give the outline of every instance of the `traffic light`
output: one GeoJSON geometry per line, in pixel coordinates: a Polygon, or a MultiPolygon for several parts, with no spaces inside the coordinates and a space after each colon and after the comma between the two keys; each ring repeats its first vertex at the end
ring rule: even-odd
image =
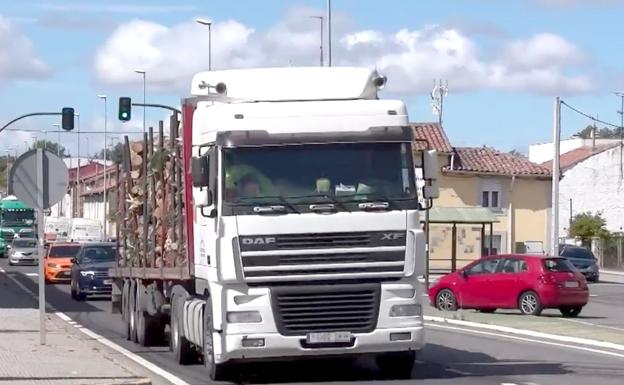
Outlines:
{"type": "Polygon", "coordinates": [[[74,108],[68,107],[64,107],[62,110],[62,125],[61,125],[63,130],[70,131],[74,129],[74,117],[75,115],[74,108]]]}
{"type": "Polygon", "coordinates": [[[120,97],[119,100],[119,115],[118,117],[120,121],[125,122],[130,121],[131,117],[131,105],[132,107],[131,98],[129,97],[120,97]]]}

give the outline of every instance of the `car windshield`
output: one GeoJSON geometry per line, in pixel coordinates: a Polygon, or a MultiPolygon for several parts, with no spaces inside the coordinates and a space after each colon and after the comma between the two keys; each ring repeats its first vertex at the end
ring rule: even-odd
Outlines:
{"type": "Polygon", "coordinates": [[[32,248],[37,247],[37,241],[33,239],[16,239],[15,241],[14,239],[12,246],[15,248],[32,248]]]}
{"type": "Polygon", "coordinates": [[[570,272],[574,271],[574,267],[564,258],[553,258],[551,259],[546,259],[542,262],[547,271],[554,272],[570,272]]]}
{"type": "Polygon", "coordinates": [[[355,144],[332,144],[273,147],[224,149],[225,189],[225,200],[230,203],[267,203],[265,198],[276,197],[298,199],[298,203],[317,201],[322,196],[343,200],[356,200],[379,199],[387,200],[416,199],[415,186],[408,145],[399,143],[359,143],[355,144]]]}
{"type": "Polygon", "coordinates": [[[79,246],[51,246],[49,253],[49,258],[71,258],[76,256],[80,248],[79,246]]]}
{"type": "Polygon", "coordinates": [[[567,258],[580,259],[594,259],[594,255],[588,249],[581,247],[563,247],[562,251],[561,251],[560,255],[567,258]]]}
{"type": "Polygon", "coordinates": [[[112,246],[89,246],[85,248],[82,257],[84,263],[99,262],[110,262],[115,260],[116,253],[116,249],[112,246]]]}

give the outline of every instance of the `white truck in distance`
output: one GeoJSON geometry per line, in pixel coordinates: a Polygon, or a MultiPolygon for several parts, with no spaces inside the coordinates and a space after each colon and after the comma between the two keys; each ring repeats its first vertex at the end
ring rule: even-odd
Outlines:
{"type": "MultiPolygon", "coordinates": [[[[387,79],[370,69],[345,67],[296,68],[292,67],[201,72],[193,78],[190,97],[182,101],[183,211],[174,220],[183,227],[186,263],[167,268],[157,261],[128,265],[133,239],[125,239],[128,214],[118,224],[119,264],[111,273],[114,277],[113,310],[122,312],[129,338],[145,343],[163,338],[165,324],[170,323],[170,345],[180,364],[202,358],[212,380],[228,378],[233,367],[248,360],[292,359],[319,356],[374,354],[381,369],[393,375],[409,375],[416,355],[425,346],[421,286],[417,278],[425,274],[425,236],[421,227],[414,169],[421,168],[427,184],[421,193],[427,200],[437,197],[437,153],[416,147],[404,102],[377,98],[387,79]]],[[[149,261],[150,255],[138,255],[137,260],[149,261]]],[[[132,223],[153,223],[145,218],[132,223]]]]}

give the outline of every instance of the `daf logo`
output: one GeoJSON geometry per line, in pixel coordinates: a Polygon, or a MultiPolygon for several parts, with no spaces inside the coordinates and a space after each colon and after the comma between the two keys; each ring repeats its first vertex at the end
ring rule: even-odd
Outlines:
{"type": "Polygon", "coordinates": [[[382,236],[381,240],[398,240],[404,238],[405,235],[402,233],[383,233],[382,236]]]}
{"type": "Polygon", "coordinates": [[[272,244],[276,242],[276,238],[274,237],[256,237],[254,238],[242,238],[241,242],[245,245],[261,245],[272,244]]]}

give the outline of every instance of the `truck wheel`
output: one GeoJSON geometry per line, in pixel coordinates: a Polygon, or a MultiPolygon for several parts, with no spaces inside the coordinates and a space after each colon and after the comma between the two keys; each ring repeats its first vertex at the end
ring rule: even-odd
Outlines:
{"type": "Polygon", "coordinates": [[[129,318],[130,336],[130,340],[134,342],[138,342],[137,333],[136,305],[136,288],[134,284],[131,284],[130,287],[128,312],[129,318]]]}
{"type": "Polygon", "coordinates": [[[230,366],[226,363],[216,364],[214,357],[213,324],[212,315],[212,308],[211,299],[207,297],[204,312],[204,336],[203,357],[204,364],[208,371],[210,378],[214,381],[226,381],[230,376],[230,366]]]}
{"type": "Polygon", "coordinates": [[[129,294],[130,286],[127,280],[124,280],[122,292],[122,319],[124,322],[126,334],[126,339],[131,341],[131,329],[129,313],[129,294]]]}
{"type": "Polygon", "coordinates": [[[409,351],[407,352],[397,352],[380,354],[376,358],[377,365],[384,377],[404,379],[408,379],[411,378],[411,374],[415,365],[416,355],[414,351],[409,351]]]}
{"type": "Polygon", "coordinates": [[[187,365],[196,362],[197,356],[190,343],[183,335],[183,327],[182,323],[184,298],[180,296],[174,296],[171,302],[172,306],[171,311],[171,323],[170,327],[171,331],[170,340],[170,349],[173,353],[177,362],[182,365],[187,365]]]}

